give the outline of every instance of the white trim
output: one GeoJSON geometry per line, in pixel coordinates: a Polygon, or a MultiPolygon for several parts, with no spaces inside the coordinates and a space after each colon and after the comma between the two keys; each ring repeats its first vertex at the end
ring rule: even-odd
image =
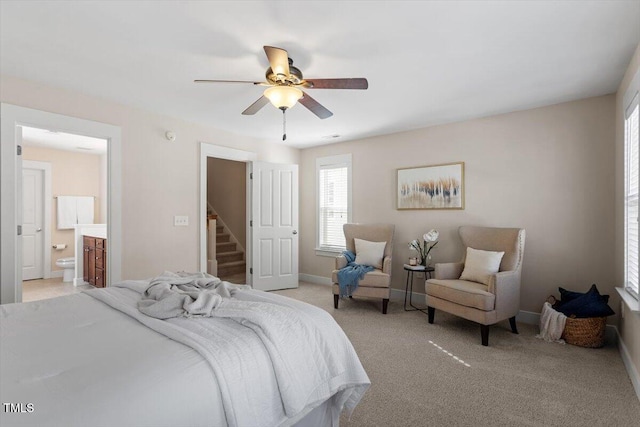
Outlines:
{"type": "MultiPolygon", "coordinates": [[[[517,322],[533,325],[539,325],[540,313],[520,310],[516,316],[517,322]]],[[[617,330],[614,325],[607,325],[605,335],[606,342],[615,343],[618,341],[617,330]]],[[[425,293],[413,292],[412,295],[412,300],[414,304],[426,306],[426,301],[427,297],[425,293]]],[[[400,289],[391,288],[391,299],[395,301],[404,301],[405,291],[400,289]]]]}
{"type": "Polygon", "coordinates": [[[616,290],[626,305],[631,312],[640,313],[640,301],[636,299],[624,288],[616,287],[616,290]]]}
{"type": "MultiPolygon", "coordinates": [[[[605,340],[609,343],[617,343],[621,357],[638,398],[640,401],[640,376],[622,339],[621,338],[617,329],[614,325],[607,325],[605,332],[605,340]]],[[[517,315],[517,321],[526,324],[535,325],[539,325],[540,313],[521,310],[517,315]]],[[[332,280],[327,277],[304,274],[299,274],[299,280],[305,282],[323,285],[333,285],[332,280]]],[[[390,293],[391,300],[396,301],[404,301],[405,295],[405,291],[400,289],[391,288],[390,293]]],[[[426,296],[424,293],[412,292],[412,301],[416,304],[420,306],[424,305],[426,308],[426,296]]]]}
{"type": "Polygon", "coordinates": [[[20,216],[20,196],[17,191],[21,176],[21,159],[16,154],[16,146],[21,142],[21,125],[68,133],[84,135],[107,140],[108,155],[108,213],[107,217],[109,248],[110,255],[107,276],[107,285],[121,281],[122,253],[121,241],[122,231],[121,204],[122,176],[121,159],[121,128],[113,125],[2,103],[1,105],[0,138],[3,142],[0,148],[0,161],[1,171],[0,198],[2,207],[0,214],[0,251],[1,255],[0,268],[0,303],[22,302],[21,244],[16,232],[20,216]]]}
{"type": "Polygon", "coordinates": [[[51,163],[39,161],[23,160],[22,165],[22,169],[26,168],[31,169],[42,170],[44,178],[43,189],[43,248],[43,280],[52,277],[51,262],[51,237],[52,193],[52,170],[51,163]]]}
{"type": "Polygon", "coordinates": [[[622,106],[623,118],[627,116],[627,109],[632,102],[637,93],[640,92],[640,69],[638,69],[635,75],[629,84],[625,93],[622,101],[623,105],[622,106]]]}
{"type": "MultiPolygon", "coordinates": [[[[426,307],[426,294],[418,292],[412,292],[411,298],[412,304],[422,307],[426,307]]],[[[403,302],[405,297],[405,291],[400,289],[391,288],[390,293],[390,299],[394,301],[399,301],[403,302]]],[[[409,301],[409,295],[407,295],[407,301],[409,301]]]]}
{"type": "MultiPolygon", "coordinates": [[[[533,325],[539,325],[540,317],[541,313],[532,312],[528,311],[520,310],[516,317],[517,322],[533,325]]],[[[617,331],[615,325],[606,325],[605,334],[605,342],[615,344],[619,341],[617,331]]]]}
{"type": "Polygon", "coordinates": [[[210,157],[243,162],[247,162],[246,204],[247,234],[245,256],[247,268],[247,284],[251,284],[251,276],[248,271],[251,265],[251,227],[249,227],[249,220],[251,217],[251,181],[248,179],[252,162],[257,160],[257,153],[251,152],[200,142],[200,213],[199,217],[200,249],[200,272],[207,272],[207,233],[206,229],[207,207],[207,158],[210,157]]]}
{"type": "Polygon", "coordinates": [[[523,323],[533,325],[539,325],[540,321],[540,313],[533,312],[521,310],[517,313],[516,320],[523,323]]]}
{"type": "Polygon", "coordinates": [[[342,254],[343,250],[331,250],[320,248],[315,248],[315,252],[317,256],[321,256],[334,258],[337,257],[342,254]]]}
{"type": "MultiPolygon", "coordinates": [[[[516,317],[518,322],[533,325],[539,325],[540,313],[520,310],[516,317]]],[[[299,280],[302,281],[316,284],[327,285],[333,285],[331,278],[306,274],[299,274],[299,280]]],[[[614,325],[606,325],[605,340],[610,343],[621,342],[617,329],[614,325]]],[[[400,301],[404,302],[405,292],[403,289],[390,288],[390,299],[394,301],[400,301]]],[[[413,292],[411,300],[415,304],[426,307],[426,294],[418,292],[413,292]]]]}
{"type": "Polygon", "coordinates": [[[321,157],[316,158],[316,186],[316,195],[315,199],[316,205],[315,210],[316,222],[315,226],[316,232],[316,255],[323,256],[331,256],[324,253],[330,253],[331,251],[320,245],[319,209],[319,201],[320,193],[319,176],[321,168],[325,166],[338,166],[343,165],[347,167],[347,223],[351,223],[353,216],[352,191],[352,154],[346,154],[321,157]]]}
{"type": "Polygon", "coordinates": [[[616,332],[618,340],[618,346],[621,357],[634,389],[639,400],[640,400],[640,375],[634,364],[630,354],[627,348],[619,334],[619,332],[616,327],[616,332]]]}

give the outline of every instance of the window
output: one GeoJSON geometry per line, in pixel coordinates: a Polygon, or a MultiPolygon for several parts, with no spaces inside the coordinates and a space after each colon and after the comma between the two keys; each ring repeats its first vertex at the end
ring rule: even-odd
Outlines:
{"type": "Polygon", "coordinates": [[[640,176],[640,158],[639,154],[640,140],[640,109],[639,100],[640,96],[637,91],[630,103],[626,105],[625,116],[624,143],[625,147],[625,288],[637,298],[639,293],[639,262],[640,258],[639,247],[639,229],[638,224],[640,176]]]}
{"type": "Polygon", "coordinates": [[[343,155],[318,158],[316,162],[317,196],[317,235],[316,254],[321,255],[333,256],[346,249],[342,225],[351,221],[351,154],[343,155]]]}

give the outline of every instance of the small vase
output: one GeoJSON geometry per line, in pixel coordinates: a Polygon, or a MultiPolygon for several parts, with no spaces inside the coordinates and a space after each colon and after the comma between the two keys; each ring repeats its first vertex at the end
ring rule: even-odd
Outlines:
{"type": "Polygon", "coordinates": [[[429,267],[431,263],[431,258],[432,258],[430,254],[425,257],[422,258],[421,265],[425,267],[429,267]]]}

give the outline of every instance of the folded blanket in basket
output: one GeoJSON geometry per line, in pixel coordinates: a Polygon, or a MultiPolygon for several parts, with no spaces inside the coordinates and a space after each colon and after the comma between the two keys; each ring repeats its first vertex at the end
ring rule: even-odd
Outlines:
{"type": "Polygon", "coordinates": [[[540,318],[540,333],[535,336],[548,342],[554,342],[565,343],[561,338],[564,330],[567,316],[553,309],[549,302],[545,302],[542,311],[540,318]]]}

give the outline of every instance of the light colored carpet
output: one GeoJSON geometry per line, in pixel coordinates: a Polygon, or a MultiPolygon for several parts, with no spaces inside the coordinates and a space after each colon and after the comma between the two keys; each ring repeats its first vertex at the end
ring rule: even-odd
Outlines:
{"type": "Polygon", "coordinates": [[[401,302],[391,301],[387,315],[381,314],[381,301],[362,299],[342,299],[338,310],[333,309],[333,298],[330,286],[301,283],[298,289],[284,290],[277,293],[310,303],[331,313],[353,343],[372,384],[349,420],[343,415],[341,422],[343,426],[514,426],[640,426],[640,404],[625,369],[617,348],[609,343],[602,349],[590,349],[545,342],[535,338],[539,328],[518,322],[519,335],[511,334],[507,320],[491,328],[488,347],[480,346],[479,325],[436,310],[434,325],[428,325],[426,314],[419,312],[404,312],[401,302]]]}

